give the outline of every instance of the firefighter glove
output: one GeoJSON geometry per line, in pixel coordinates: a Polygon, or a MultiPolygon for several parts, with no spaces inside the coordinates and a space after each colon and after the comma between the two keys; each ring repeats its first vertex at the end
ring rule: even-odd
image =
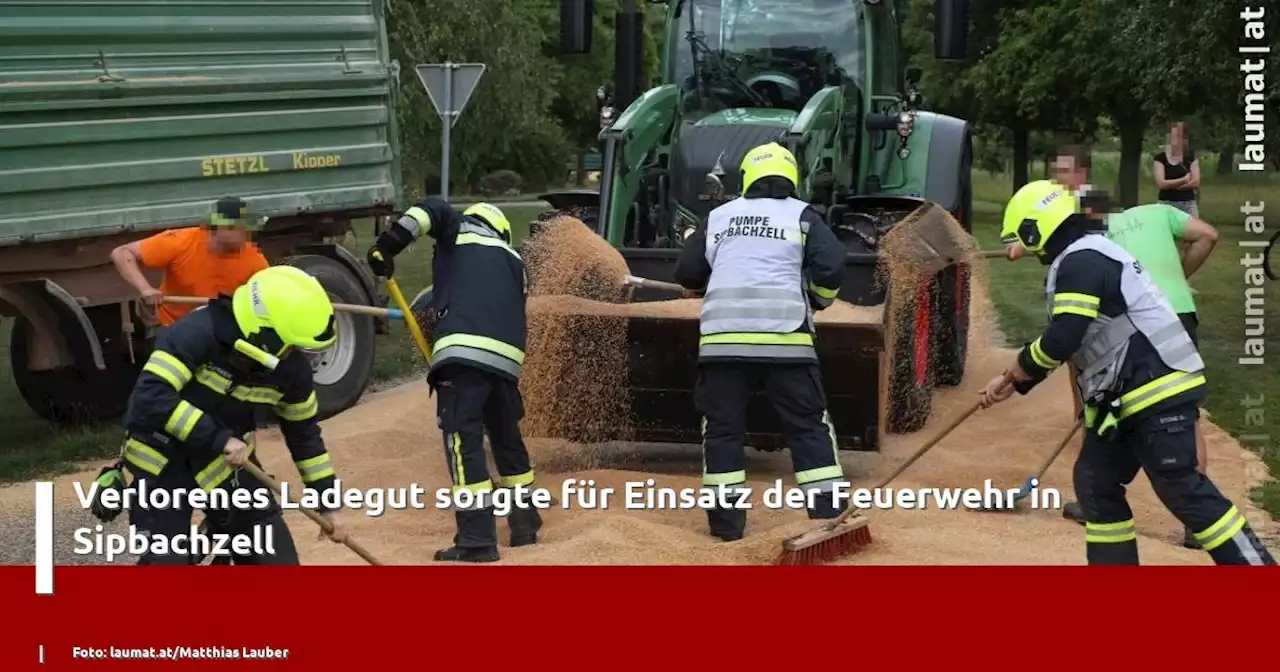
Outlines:
{"type": "Polygon", "coordinates": [[[95,481],[97,488],[90,509],[93,516],[104,523],[111,523],[122,511],[126,481],[123,462],[117,462],[102,469],[95,481]],[[120,504],[115,507],[108,507],[102,500],[102,494],[108,490],[118,491],[120,504]]]}
{"type": "Polygon", "coordinates": [[[375,276],[382,278],[391,278],[394,274],[394,257],[388,254],[381,249],[376,243],[368,252],[367,257],[367,261],[371,270],[375,276]]]}

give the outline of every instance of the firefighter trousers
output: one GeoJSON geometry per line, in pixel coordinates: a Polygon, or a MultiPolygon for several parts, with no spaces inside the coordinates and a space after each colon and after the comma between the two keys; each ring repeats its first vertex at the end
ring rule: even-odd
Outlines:
{"type": "MultiPolygon", "coordinates": [[[[293,538],[285,522],[277,500],[267,487],[245,471],[237,470],[229,480],[217,487],[230,493],[237,489],[262,492],[253,496],[253,500],[269,501],[266,509],[211,508],[216,504],[210,500],[203,510],[205,523],[204,535],[216,546],[220,537],[228,540],[215,559],[215,564],[258,565],[299,565],[300,561],[293,538]],[[232,541],[238,537],[246,538],[251,542],[248,553],[236,553],[232,541]],[[259,548],[265,552],[256,552],[252,542],[260,539],[259,548]]],[[[172,505],[166,508],[144,508],[137,505],[129,511],[130,524],[153,539],[158,536],[172,539],[190,536],[193,517],[191,502],[184,494],[171,494],[169,500],[172,505]]],[[[195,471],[183,460],[171,460],[159,476],[153,476],[126,465],[135,480],[132,486],[158,490],[191,492],[198,489],[194,476],[195,471]]],[[[182,548],[167,548],[168,552],[158,553],[154,542],[149,551],[140,557],[138,565],[199,565],[208,549],[199,548],[187,541],[182,548]]],[[[251,457],[255,465],[261,467],[255,455],[251,457]]],[[[233,507],[230,496],[226,502],[233,507]]]]}
{"type": "Polygon", "coordinates": [[[1196,433],[1199,411],[1197,402],[1189,402],[1119,424],[1112,437],[1101,437],[1092,430],[1086,431],[1082,449],[1074,468],[1074,487],[1085,518],[1087,560],[1090,565],[1139,565],[1137,538],[1133,515],[1126,498],[1126,486],[1144,469],[1157,496],[1169,511],[1194,534],[1202,549],[1219,565],[1276,565],[1275,561],[1233,503],[1224,496],[1206,475],[1197,472],[1196,433]]]}
{"type": "MultiPolygon", "coordinates": [[[[826,398],[818,364],[737,363],[707,363],[700,365],[694,396],[695,405],[703,415],[703,487],[733,490],[747,489],[745,442],[749,402],[753,393],[762,387],[776,413],[789,446],[797,485],[806,491],[809,518],[824,519],[837,517],[847,503],[847,496],[834,497],[834,488],[845,480],[838,458],[834,427],[826,410],[826,398]]],[[[727,541],[738,539],[745,535],[746,509],[734,507],[736,497],[729,497],[707,512],[711,534],[727,541]]]]}
{"type": "MultiPolygon", "coordinates": [[[[446,366],[434,377],[433,386],[437,396],[437,423],[442,432],[447,462],[453,485],[457,531],[453,545],[465,549],[484,549],[497,547],[496,526],[491,498],[494,485],[486,462],[484,439],[487,432],[499,478],[499,486],[505,488],[525,487],[525,493],[535,480],[527,448],[520,433],[519,424],[525,412],[517,381],[470,366],[457,364],[446,366]],[[464,499],[459,491],[467,491],[464,499]]],[[[513,503],[508,519],[513,546],[534,538],[541,525],[540,514],[527,499],[513,503]]]]}

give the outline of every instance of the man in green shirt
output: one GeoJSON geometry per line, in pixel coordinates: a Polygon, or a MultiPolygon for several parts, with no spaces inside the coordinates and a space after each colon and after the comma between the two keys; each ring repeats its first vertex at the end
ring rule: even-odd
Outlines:
{"type": "MultiPolygon", "coordinates": [[[[1219,239],[1216,229],[1202,220],[1166,204],[1148,204],[1112,213],[1106,217],[1107,236],[1135,257],[1163,292],[1182,321],[1192,340],[1198,347],[1197,330],[1198,322],[1193,294],[1187,279],[1201,267],[1219,239]]],[[[1080,197],[1081,208],[1091,214],[1107,213],[1112,210],[1106,193],[1089,191],[1080,197]]],[[[1206,472],[1207,456],[1203,435],[1197,427],[1197,468],[1202,474],[1206,472]]],[[[1064,515],[1083,524],[1084,520],[1078,503],[1072,502],[1064,506],[1064,515]]],[[[1192,548],[1197,547],[1193,533],[1187,529],[1183,545],[1192,548]]]]}

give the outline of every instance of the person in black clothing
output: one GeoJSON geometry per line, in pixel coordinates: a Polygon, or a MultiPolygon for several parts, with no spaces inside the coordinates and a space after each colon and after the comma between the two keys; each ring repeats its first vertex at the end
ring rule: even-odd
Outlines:
{"type": "MultiPolygon", "coordinates": [[[[273,412],[305,487],[322,494],[336,486],[335,472],[317,421],[318,406],[308,357],[299,349],[320,350],[334,343],[333,309],[326,292],[316,279],[296,267],[276,266],[259,271],[230,297],[223,295],[178,320],[159,336],[130,396],[123,424],[127,431],[121,460],[134,477],[136,487],[166,490],[248,490],[270,505],[262,508],[205,509],[208,534],[252,535],[254,527],[271,527],[277,552],[274,556],[234,556],[235,564],[299,564],[299,558],[278,504],[265,485],[239,469],[248,460],[261,467],[249,435],[262,424],[263,411],[273,412]]],[[[173,507],[131,509],[130,520],[141,532],[168,537],[189,534],[192,514],[190,499],[175,495],[173,507]]],[[[196,558],[173,547],[168,554],[146,553],[138,564],[190,564],[196,558]]],[[[333,510],[320,509],[335,527],[329,537],[338,542],[346,535],[333,510]]]]}
{"type": "Polygon", "coordinates": [[[1196,424],[1207,386],[1202,358],[1165,296],[1134,257],[1100,231],[1099,222],[1080,212],[1076,199],[1059,185],[1040,180],[1022,187],[1008,203],[1002,233],[1015,233],[1022,244],[1049,267],[1045,288],[1051,316],[1046,330],[1020,351],[1015,362],[983,390],[981,403],[985,408],[1008,399],[1015,391],[1025,395],[1065,361],[1074,361],[1079,371],[1076,381],[1084,401],[1085,439],[1074,469],[1074,485],[1085,520],[1086,555],[1089,564],[1138,564],[1137,532],[1124,487],[1143,469],[1162,503],[1194,534],[1200,545],[1218,565],[1276,565],[1239,510],[1196,466],[1196,424]]]}
{"type": "MultiPolygon", "coordinates": [[[[706,224],[688,235],[674,274],[679,283],[690,290],[706,290],[701,312],[698,372],[693,401],[704,416],[704,489],[738,491],[747,490],[745,443],[750,395],[762,386],[778,416],[790,448],[797,486],[806,492],[806,509],[810,518],[835,518],[846,508],[847,498],[836,496],[837,488],[845,484],[815,348],[813,313],[833,304],[843,281],[845,249],[816,209],[794,196],[800,175],[793,153],[775,142],[748,150],[741,165],[743,196],[712,209],[706,224]]],[[[744,537],[747,511],[734,506],[737,498],[727,494],[718,507],[706,511],[711,534],[726,542],[744,537]]]]}
{"type": "Polygon", "coordinates": [[[1183,122],[1178,122],[1172,126],[1169,137],[1169,143],[1164,150],[1153,157],[1153,172],[1156,184],[1159,189],[1158,198],[1159,202],[1173,206],[1192,216],[1198,216],[1197,197],[1200,184],[1200,168],[1194,152],[1188,144],[1187,125],[1183,122]]]}
{"type": "MultiPolygon", "coordinates": [[[[467,491],[475,505],[455,509],[457,531],[453,546],[436,552],[435,561],[490,562],[500,559],[491,497],[494,487],[485,461],[484,436],[487,431],[503,488],[533,485],[534,473],[519,427],[524,411],[518,384],[525,354],[528,279],[524,262],[511,245],[511,225],[499,208],[480,202],[459,213],[440,197],[430,197],[410,208],[376,240],[366,259],[378,277],[393,277],[395,256],[425,233],[437,241],[432,270],[435,281],[430,300],[434,343],[428,383],[437,396],[437,423],[442,431],[456,501],[465,505],[467,498],[458,498],[459,491],[467,491]]],[[[536,543],[542,521],[533,504],[524,497],[509,513],[510,545],[514,547],[536,543]]]]}

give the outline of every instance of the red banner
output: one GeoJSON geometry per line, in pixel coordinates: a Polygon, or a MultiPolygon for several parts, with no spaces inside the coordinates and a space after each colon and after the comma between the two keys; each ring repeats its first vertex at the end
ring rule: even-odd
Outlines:
{"type": "Polygon", "coordinates": [[[350,670],[427,670],[452,665],[569,669],[747,668],[888,665],[911,671],[924,666],[1058,668],[1077,661],[1098,668],[1190,669],[1207,664],[1217,668],[1236,660],[1267,670],[1280,597],[1280,569],[1275,568],[769,567],[215,567],[59,567],[53,595],[36,594],[34,567],[0,567],[6,625],[0,640],[0,669],[242,669],[265,663],[269,669],[350,670]]]}

